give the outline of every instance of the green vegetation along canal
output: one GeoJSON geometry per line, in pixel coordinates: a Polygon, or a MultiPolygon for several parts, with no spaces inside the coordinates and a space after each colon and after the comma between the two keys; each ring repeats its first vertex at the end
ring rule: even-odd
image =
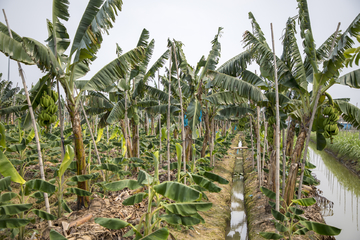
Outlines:
{"type": "MultiPolygon", "coordinates": [[[[320,152],[315,150],[313,145],[310,149],[310,162],[317,166],[312,172],[320,181],[320,185],[316,187],[322,191],[321,195],[333,203],[323,201],[322,208],[322,213],[327,224],[341,228],[342,232],[335,238],[341,240],[360,239],[359,223],[360,179],[341,164],[333,157],[324,151],[320,152]]],[[[320,203],[325,199],[321,198],[316,200],[320,203]]]]}

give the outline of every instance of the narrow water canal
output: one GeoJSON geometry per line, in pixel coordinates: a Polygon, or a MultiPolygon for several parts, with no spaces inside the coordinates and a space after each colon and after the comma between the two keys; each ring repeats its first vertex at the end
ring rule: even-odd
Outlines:
{"type": "Polygon", "coordinates": [[[322,208],[322,213],[327,224],[341,228],[342,230],[340,235],[336,236],[336,239],[345,240],[360,239],[359,223],[360,179],[337,161],[335,158],[323,151],[321,152],[314,150],[314,148],[310,148],[310,162],[317,166],[312,171],[320,181],[318,188],[322,191],[321,195],[333,202],[333,208],[322,208]]]}
{"type": "MultiPolygon", "coordinates": [[[[230,205],[231,213],[231,218],[226,232],[226,236],[225,240],[247,240],[247,222],[244,204],[244,191],[243,168],[243,155],[241,151],[237,150],[233,179],[232,191],[231,196],[231,207],[230,205]]],[[[241,140],[238,146],[241,147],[241,140]]]]}

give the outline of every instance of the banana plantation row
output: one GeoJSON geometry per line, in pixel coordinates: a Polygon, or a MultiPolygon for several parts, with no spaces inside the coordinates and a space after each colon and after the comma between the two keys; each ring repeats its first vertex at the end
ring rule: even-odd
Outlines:
{"type": "MultiPolygon", "coordinates": [[[[203,221],[198,212],[210,209],[211,203],[200,200],[206,198],[205,191],[216,192],[221,190],[213,181],[224,184],[229,182],[211,172],[230,146],[233,130],[243,130],[246,123],[257,143],[257,163],[260,186],[263,179],[263,167],[268,169],[267,189],[276,192],[276,145],[276,122],[283,133],[282,192],[283,201],[288,207],[294,202],[297,178],[301,174],[300,184],[312,184],[305,158],[300,160],[304,148],[306,152],[310,131],[316,132],[317,149],[324,149],[327,138],[333,139],[339,131],[337,121],[340,115],[358,129],[360,125],[360,111],[346,99],[333,99],[326,91],[337,83],[359,89],[360,68],[340,77],[340,71],[349,64],[359,65],[359,48],[353,48],[355,37],[360,42],[360,15],[343,31],[337,29],[322,43],[315,45],[306,0],[298,0],[299,14],[286,21],[282,39],[283,51],[281,57],[274,56],[261,29],[252,13],[248,15],[254,29],[243,34],[245,50],[219,66],[221,27],[215,34],[209,54],[201,57],[195,67],[187,62],[182,42],[168,39],[168,50],[152,61],[155,42],[145,28],[141,34],[135,48],[125,53],[117,46],[117,56],[88,80],[84,79],[101,46],[103,33],[109,31],[122,5],[122,0],[90,0],[71,43],[64,23],[69,19],[69,1],[56,0],[52,10],[52,19],[47,21],[49,36],[45,44],[28,37],[23,37],[10,30],[8,22],[0,24],[0,51],[20,64],[36,65],[45,74],[28,92],[23,79],[24,89],[12,88],[11,81],[1,81],[1,118],[12,123],[1,125],[1,163],[0,172],[5,178],[1,179],[0,191],[10,190],[10,182],[20,183],[20,191],[1,193],[0,204],[6,204],[18,195],[21,204],[1,205],[0,227],[13,229],[12,234],[24,238],[24,227],[30,221],[23,213],[30,213],[31,204],[25,204],[28,195],[45,202],[46,211],[31,209],[39,217],[50,221],[56,218],[52,213],[47,194],[58,195],[57,217],[62,216],[62,209],[70,210],[63,198],[65,184],[78,186],[66,188],[66,192],[76,194],[78,210],[89,205],[89,197],[93,191],[103,192],[142,188],[146,190],[131,197],[123,204],[136,204],[148,198],[148,209],[139,225],[135,226],[118,219],[96,218],[95,222],[112,229],[131,227],[129,236],[135,234],[137,239],[154,234],[167,240],[168,228],[161,228],[162,221],[190,226],[203,221]],[[25,180],[28,166],[38,162],[41,179],[25,180]],[[55,171],[53,180],[47,181],[42,161],[59,163],[50,168],[55,171]],[[276,107],[275,81],[278,81],[278,104],[281,117],[276,121],[276,107]],[[260,76],[246,69],[251,63],[260,66],[260,76]],[[166,181],[159,181],[159,170],[163,167],[167,170],[166,181]],[[304,50],[300,50],[295,36],[299,30],[304,50]],[[60,97],[60,84],[65,94],[60,97]],[[164,209],[167,214],[160,215],[164,209]]],[[[52,237],[59,237],[53,230],[52,237]]],[[[296,198],[301,199],[301,190],[296,198]]]]}

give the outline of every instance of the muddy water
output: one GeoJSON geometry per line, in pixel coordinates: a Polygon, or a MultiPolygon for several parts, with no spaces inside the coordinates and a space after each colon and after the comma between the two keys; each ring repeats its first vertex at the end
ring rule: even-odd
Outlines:
{"type": "MultiPolygon", "coordinates": [[[[225,240],[247,240],[247,222],[244,205],[244,192],[243,169],[243,157],[242,150],[238,150],[236,155],[237,157],[235,163],[235,168],[234,170],[233,181],[231,199],[231,207],[230,205],[231,213],[231,218],[226,232],[226,236],[225,240]]],[[[240,141],[239,143],[239,147],[242,146],[240,141]]]]}
{"type": "MultiPolygon", "coordinates": [[[[323,215],[327,224],[341,228],[343,232],[335,238],[342,240],[360,239],[359,220],[360,184],[360,179],[346,168],[330,155],[325,152],[320,152],[309,148],[310,152],[310,162],[318,167],[312,171],[321,182],[318,188],[322,191],[321,195],[332,202],[332,208],[329,208],[329,203],[325,202],[326,207],[322,206],[323,215]]],[[[322,198],[318,200],[321,202],[322,198]]]]}

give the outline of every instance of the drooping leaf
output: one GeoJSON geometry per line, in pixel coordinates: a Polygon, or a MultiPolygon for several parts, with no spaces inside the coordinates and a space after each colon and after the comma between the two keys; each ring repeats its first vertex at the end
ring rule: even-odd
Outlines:
{"type": "Polygon", "coordinates": [[[26,211],[32,207],[32,204],[8,204],[6,205],[1,205],[0,208],[0,214],[3,215],[14,215],[19,213],[22,212],[26,211]]]}
{"type": "Polygon", "coordinates": [[[300,221],[301,225],[305,226],[306,228],[315,232],[321,235],[333,236],[338,235],[340,234],[341,230],[341,229],[335,227],[320,223],[309,221],[300,221]]]}
{"type": "Polygon", "coordinates": [[[198,191],[181,183],[173,182],[169,182],[167,181],[155,186],[154,189],[156,192],[164,196],[177,202],[191,202],[200,199],[201,195],[202,194],[198,191]]]}
{"type": "Polygon", "coordinates": [[[138,176],[138,180],[137,178],[138,183],[146,185],[150,185],[154,180],[155,179],[146,172],[142,170],[140,170],[138,176]]]}
{"type": "Polygon", "coordinates": [[[209,179],[213,181],[215,181],[221,184],[228,184],[229,182],[229,181],[222,177],[218,175],[211,172],[206,171],[203,173],[203,177],[204,176],[209,179]]]}
{"type": "Polygon", "coordinates": [[[304,206],[310,206],[316,203],[316,200],[313,198],[303,198],[301,199],[293,199],[292,202],[299,205],[304,206]]]}
{"type": "Polygon", "coordinates": [[[280,232],[288,232],[289,230],[289,229],[279,222],[276,222],[275,220],[274,225],[275,223],[275,228],[280,232]]]}
{"type": "Polygon", "coordinates": [[[284,236],[276,233],[268,232],[259,232],[260,235],[266,239],[280,239],[284,238],[284,236]]]}
{"type": "Polygon", "coordinates": [[[12,218],[6,219],[2,218],[4,219],[0,219],[0,228],[4,229],[9,228],[16,228],[27,225],[29,222],[30,224],[30,220],[28,219],[12,218]]]}
{"type": "Polygon", "coordinates": [[[271,212],[275,219],[280,221],[283,222],[287,219],[285,215],[284,215],[278,211],[274,209],[271,209],[271,212]]]}
{"type": "Polygon", "coordinates": [[[57,217],[53,215],[41,210],[36,209],[32,209],[34,210],[30,210],[34,213],[39,217],[46,220],[55,220],[56,218],[57,217]]]}
{"type": "Polygon", "coordinates": [[[78,188],[68,188],[66,189],[69,193],[73,193],[79,196],[91,196],[92,194],[91,192],[78,188]]]}
{"type": "Polygon", "coordinates": [[[206,189],[210,192],[215,192],[217,193],[221,191],[221,188],[219,187],[215,184],[209,180],[208,179],[196,174],[192,174],[192,177],[195,183],[202,187],[206,189]]]}
{"type": "Polygon", "coordinates": [[[126,206],[128,205],[132,205],[142,202],[145,197],[146,197],[147,193],[143,192],[136,194],[126,199],[121,203],[126,206]]]}
{"type": "Polygon", "coordinates": [[[141,240],[166,240],[168,239],[169,231],[168,229],[164,227],[164,228],[159,229],[152,233],[140,239],[141,240]]]}
{"type": "Polygon", "coordinates": [[[56,188],[56,186],[48,182],[41,179],[33,179],[26,182],[25,189],[25,195],[29,195],[33,190],[41,191],[50,194],[55,192],[56,188]]]}
{"type": "Polygon", "coordinates": [[[160,218],[170,224],[175,225],[179,225],[190,226],[195,225],[200,223],[200,220],[197,218],[186,216],[185,217],[177,214],[164,214],[160,216],[160,218]]]}
{"type": "Polygon", "coordinates": [[[8,159],[3,153],[4,152],[0,151],[0,173],[5,177],[11,177],[11,181],[23,184],[26,182],[20,175],[12,164],[8,159]]]}
{"type": "Polygon", "coordinates": [[[99,217],[94,219],[95,223],[96,223],[106,228],[116,230],[121,229],[130,225],[128,222],[119,219],[111,218],[103,218],[99,217]]]}
{"type": "Polygon", "coordinates": [[[197,211],[205,211],[209,210],[212,206],[212,203],[210,202],[192,202],[190,203],[181,203],[165,204],[164,207],[169,211],[172,213],[177,214],[184,216],[188,216],[193,215],[197,213],[197,211]]]}
{"type": "Polygon", "coordinates": [[[9,201],[19,195],[13,192],[7,192],[0,195],[0,205],[4,203],[4,202],[8,202],[9,201]]]}
{"type": "MultiPolygon", "coordinates": [[[[260,187],[260,190],[268,197],[273,200],[276,200],[276,194],[272,191],[264,187],[260,187]]],[[[280,201],[283,201],[283,199],[280,195],[279,199],[280,197],[280,201]]]]}
{"type": "Polygon", "coordinates": [[[11,176],[6,176],[8,177],[5,177],[1,179],[0,180],[0,192],[4,190],[8,189],[9,185],[10,187],[11,181],[11,176]]]}
{"type": "Polygon", "coordinates": [[[50,234],[50,240],[67,240],[67,238],[66,238],[62,235],[53,229],[51,229],[50,234]]]}

